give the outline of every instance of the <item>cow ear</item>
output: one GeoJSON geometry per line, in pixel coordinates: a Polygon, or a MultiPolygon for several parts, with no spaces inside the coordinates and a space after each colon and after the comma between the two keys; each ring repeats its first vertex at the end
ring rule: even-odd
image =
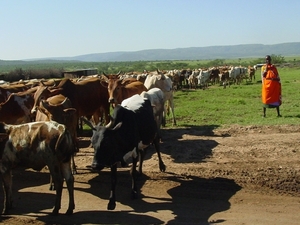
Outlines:
{"type": "Polygon", "coordinates": [[[107,76],[108,75],[101,75],[97,77],[101,80],[99,81],[102,81],[108,82],[108,80],[109,80],[107,76]]]}
{"type": "Polygon", "coordinates": [[[132,81],[128,79],[124,79],[126,80],[122,80],[120,83],[124,86],[125,86],[131,83],[132,81]]]}

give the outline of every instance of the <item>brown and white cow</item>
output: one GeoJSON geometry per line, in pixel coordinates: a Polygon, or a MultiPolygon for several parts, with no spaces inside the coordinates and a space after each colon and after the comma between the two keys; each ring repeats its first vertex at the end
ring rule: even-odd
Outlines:
{"type": "Polygon", "coordinates": [[[10,125],[0,122],[0,170],[2,177],[4,196],[4,202],[3,213],[6,214],[12,207],[12,169],[17,166],[21,165],[38,171],[47,165],[54,182],[56,193],[55,205],[52,214],[57,215],[61,207],[61,198],[64,179],[66,180],[67,187],[69,195],[69,205],[66,214],[72,214],[75,207],[74,200],[74,178],[71,170],[70,163],[71,156],[74,152],[74,145],[72,136],[65,126],[53,121],[46,122],[34,122],[18,125],[10,125]]]}
{"type": "Polygon", "coordinates": [[[252,81],[253,78],[255,82],[255,73],[256,71],[254,67],[248,66],[248,72],[250,81],[252,81]]]}
{"type": "Polygon", "coordinates": [[[25,91],[30,88],[30,87],[23,84],[5,84],[0,86],[0,103],[3,102],[5,102],[12,93],[22,92],[25,91]]]}
{"type": "MultiPolygon", "coordinates": [[[[75,144],[75,150],[74,154],[79,151],[79,147],[77,137],[77,126],[78,118],[76,113],[76,109],[72,108],[72,104],[69,99],[62,95],[56,95],[51,97],[46,100],[42,100],[38,109],[36,117],[36,121],[55,121],[66,126],[66,127],[72,135],[73,141],[75,144]]],[[[75,174],[77,173],[75,164],[74,155],[72,155],[72,173],[75,174]]],[[[53,182],[50,182],[50,190],[54,190],[53,182]]]]}
{"type": "Polygon", "coordinates": [[[33,120],[31,112],[32,108],[34,104],[34,100],[33,95],[36,89],[37,88],[33,88],[23,92],[13,93],[11,94],[5,102],[1,103],[0,104],[0,121],[4,122],[8,124],[18,124],[30,122],[33,120]]]}

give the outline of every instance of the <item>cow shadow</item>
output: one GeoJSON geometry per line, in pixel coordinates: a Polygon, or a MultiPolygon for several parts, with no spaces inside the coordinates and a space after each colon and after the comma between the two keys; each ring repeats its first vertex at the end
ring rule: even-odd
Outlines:
{"type": "MultiPolygon", "coordinates": [[[[228,210],[231,206],[229,200],[233,196],[242,188],[232,180],[223,178],[201,178],[194,176],[183,176],[172,173],[163,173],[158,177],[150,177],[146,176],[138,181],[138,186],[142,187],[146,180],[151,180],[155,187],[159,185],[161,180],[172,183],[172,185],[165,185],[161,187],[161,191],[167,193],[170,197],[164,197],[154,196],[150,193],[143,194],[143,190],[141,188],[140,198],[134,200],[130,198],[130,176],[128,169],[122,169],[118,174],[118,183],[116,191],[117,197],[117,205],[115,211],[109,211],[105,209],[108,202],[110,182],[110,170],[101,171],[99,175],[88,181],[89,187],[85,189],[75,187],[76,191],[83,191],[93,195],[99,198],[99,209],[77,211],[71,216],[60,214],[57,216],[52,216],[47,213],[41,211],[52,209],[55,197],[54,193],[35,193],[24,191],[16,193],[15,189],[19,190],[34,185],[42,185],[47,182],[49,177],[47,173],[39,174],[33,171],[26,171],[19,173],[15,173],[15,180],[18,180],[14,187],[14,198],[16,207],[12,211],[11,216],[1,216],[0,221],[8,220],[12,216],[16,216],[25,215],[30,218],[30,214],[35,212],[39,213],[36,220],[49,224],[183,224],[187,223],[196,224],[201,224],[220,223],[226,220],[218,217],[217,221],[209,221],[210,217],[216,213],[228,210]],[[155,217],[158,213],[165,213],[169,214],[171,219],[162,220],[155,217]],[[126,205],[128,209],[118,210],[118,204],[126,205]],[[32,177],[25,182],[22,178],[32,177]],[[105,206],[100,199],[105,200],[105,206]]],[[[3,201],[3,196],[0,194],[0,201],[3,201]]],[[[63,194],[67,194],[65,189],[63,194]]],[[[63,209],[60,213],[64,213],[63,209]]]]}
{"type": "MultiPolygon", "coordinates": [[[[91,211],[84,211],[75,213],[72,217],[79,223],[100,223],[99,218],[101,218],[101,223],[106,224],[181,224],[187,223],[196,224],[209,224],[212,222],[217,223],[224,222],[226,219],[220,218],[216,221],[209,221],[210,217],[216,213],[228,210],[231,206],[229,199],[233,196],[242,188],[232,180],[223,178],[213,178],[209,179],[192,176],[183,176],[172,173],[163,173],[158,177],[149,177],[145,175],[143,179],[138,181],[138,186],[141,187],[144,185],[146,180],[151,180],[155,187],[162,179],[173,184],[171,188],[164,186],[160,187],[162,192],[167,192],[170,197],[160,197],[143,194],[142,188],[139,199],[130,199],[130,179],[128,171],[119,171],[118,176],[118,183],[116,191],[117,197],[117,205],[115,211],[111,211],[103,210],[103,205],[99,205],[99,210],[91,211]],[[162,221],[154,216],[158,213],[169,213],[173,219],[166,221],[162,221]],[[119,211],[118,209],[119,204],[125,205],[130,209],[119,211]],[[81,218],[80,214],[84,214],[86,219],[81,218]]],[[[110,176],[109,171],[102,171],[99,175],[89,181],[90,188],[86,190],[77,189],[81,191],[86,191],[101,199],[105,199],[105,207],[108,202],[110,181],[110,176]]]]}
{"type": "Polygon", "coordinates": [[[177,187],[172,188],[167,191],[172,198],[172,210],[175,216],[173,220],[169,221],[168,224],[178,224],[183,223],[187,221],[192,224],[201,224],[220,223],[225,221],[225,219],[220,218],[215,221],[209,221],[209,219],[213,214],[224,211],[229,210],[231,205],[229,201],[231,197],[235,195],[242,187],[235,183],[234,180],[222,178],[213,178],[209,179],[201,178],[193,176],[188,177],[184,177],[184,179],[176,177],[171,177],[170,180],[180,183],[177,187]]]}
{"type": "MultiPolygon", "coordinates": [[[[211,156],[213,150],[218,144],[216,141],[202,138],[204,136],[208,136],[215,137],[220,135],[215,134],[213,130],[219,126],[215,125],[211,125],[209,126],[191,126],[187,128],[163,129],[161,131],[162,140],[160,144],[160,151],[165,154],[170,155],[175,163],[198,163],[211,156]],[[186,135],[194,136],[193,139],[182,139],[186,135]]],[[[151,159],[150,158],[157,153],[156,152],[154,146],[150,146],[146,149],[145,160],[151,159]]]]}
{"type": "MultiPolygon", "coordinates": [[[[34,171],[32,170],[26,170],[21,167],[17,167],[12,172],[13,176],[12,181],[12,185],[13,207],[9,213],[13,215],[18,215],[27,214],[33,212],[37,212],[41,210],[50,209],[54,207],[55,197],[55,191],[49,191],[49,193],[40,193],[27,191],[21,189],[29,189],[35,186],[41,186],[49,183],[49,186],[45,187],[49,189],[50,184],[50,177],[50,173],[34,171]]],[[[3,205],[4,197],[2,188],[0,188],[0,202],[1,208],[0,206],[1,213],[3,209],[3,205]]],[[[63,195],[68,193],[64,191],[63,195]]]]}

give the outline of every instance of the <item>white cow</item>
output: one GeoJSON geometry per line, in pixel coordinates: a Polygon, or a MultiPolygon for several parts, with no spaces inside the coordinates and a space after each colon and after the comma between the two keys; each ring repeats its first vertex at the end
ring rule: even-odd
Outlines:
{"type": "Polygon", "coordinates": [[[242,80],[246,75],[247,71],[247,68],[241,67],[231,67],[229,70],[229,76],[230,80],[231,80],[236,84],[240,84],[242,80]]]}
{"type": "Polygon", "coordinates": [[[173,125],[176,125],[176,121],[174,111],[174,104],[173,89],[173,85],[171,80],[168,76],[163,74],[161,71],[157,70],[157,73],[155,74],[152,73],[148,75],[144,83],[144,86],[149,90],[156,87],[162,90],[164,94],[164,105],[168,104],[166,105],[164,109],[164,114],[162,124],[164,127],[167,119],[165,118],[168,113],[170,107],[173,118],[173,125]]]}
{"type": "Polygon", "coordinates": [[[158,131],[160,130],[162,122],[164,110],[164,94],[162,90],[158,88],[153,88],[147,91],[143,91],[140,95],[141,96],[144,98],[148,99],[151,103],[153,110],[154,117],[157,124],[158,131]]]}
{"type": "Polygon", "coordinates": [[[203,89],[208,88],[209,79],[210,75],[210,70],[205,70],[199,69],[199,75],[197,76],[198,82],[198,83],[203,89]]]}

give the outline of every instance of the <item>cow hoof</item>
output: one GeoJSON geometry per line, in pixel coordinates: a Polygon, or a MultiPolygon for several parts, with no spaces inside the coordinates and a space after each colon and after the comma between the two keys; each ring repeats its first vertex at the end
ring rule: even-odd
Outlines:
{"type": "Polygon", "coordinates": [[[73,214],[73,210],[72,209],[68,209],[65,214],[66,215],[72,215],[73,214]]]}
{"type": "Polygon", "coordinates": [[[49,215],[53,216],[57,216],[59,211],[59,210],[54,208],[51,214],[49,215]]]}
{"type": "Polygon", "coordinates": [[[116,206],[116,203],[114,202],[109,202],[107,208],[109,210],[114,210],[116,206]]]}
{"type": "Polygon", "coordinates": [[[55,189],[54,185],[50,185],[49,190],[51,191],[55,191],[55,189]]]}
{"type": "Polygon", "coordinates": [[[160,165],[160,170],[161,172],[165,172],[166,170],[166,166],[163,164],[160,165]]]}
{"type": "Polygon", "coordinates": [[[138,197],[138,193],[136,191],[132,191],[131,196],[132,199],[137,199],[138,197]]]}

